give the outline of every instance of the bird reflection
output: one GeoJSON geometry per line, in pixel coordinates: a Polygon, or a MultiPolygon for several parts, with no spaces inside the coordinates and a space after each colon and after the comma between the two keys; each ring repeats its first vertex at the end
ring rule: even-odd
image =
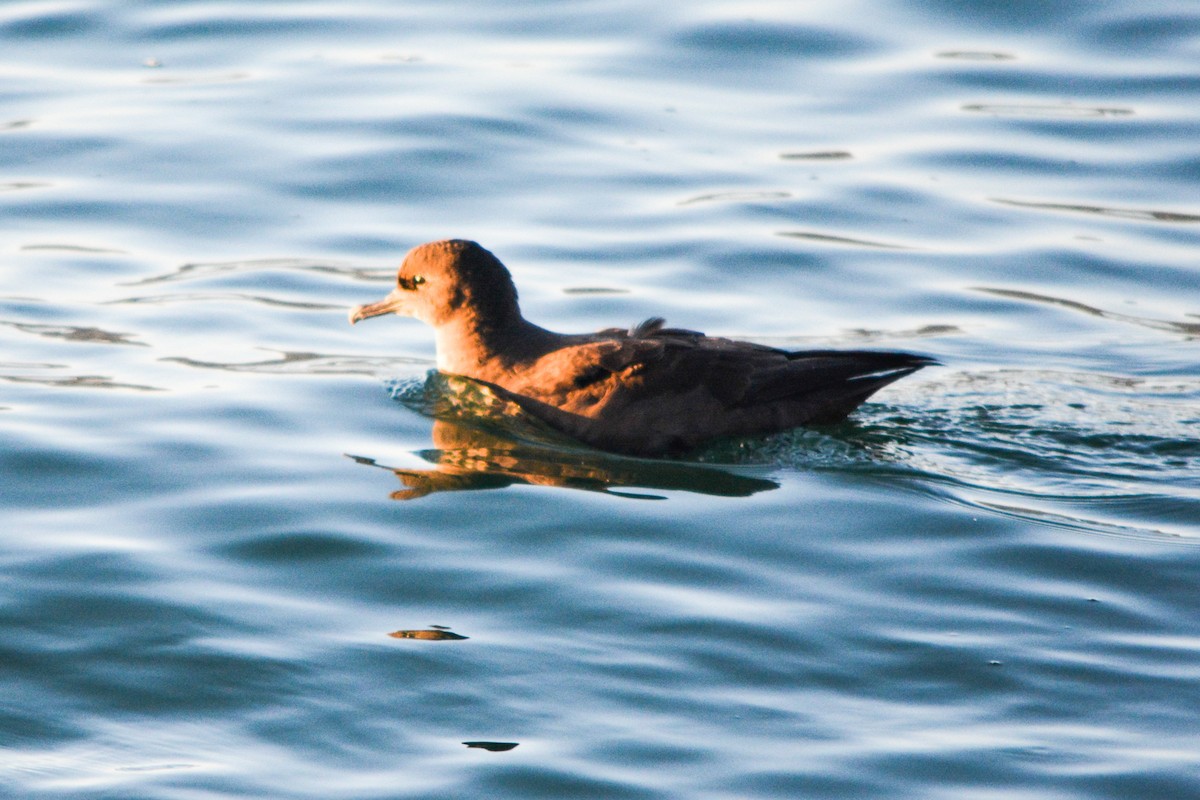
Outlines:
{"type": "Polygon", "coordinates": [[[780,487],[771,480],[739,474],[713,466],[661,460],[649,460],[611,454],[580,445],[528,415],[514,403],[494,394],[484,383],[431,370],[423,382],[410,382],[397,395],[397,399],[417,413],[434,418],[432,432],[433,448],[414,452],[433,467],[429,469],[411,469],[381,465],[371,457],[347,455],[358,463],[390,470],[405,487],[390,494],[393,500],[412,500],[440,492],[498,489],[520,484],[587,490],[637,499],[665,499],[660,495],[637,491],[620,491],[628,486],[646,490],[683,491],[729,497],[743,497],[780,487]]]}
{"type": "MultiPolygon", "coordinates": [[[[413,500],[441,492],[465,492],[525,485],[580,489],[638,499],[664,499],[659,494],[619,491],[626,487],[664,491],[692,492],[730,497],[742,497],[780,487],[776,482],[704,465],[613,456],[569,443],[535,440],[528,430],[517,426],[525,421],[509,415],[510,409],[491,408],[491,413],[472,418],[464,412],[462,398],[479,389],[457,379],[447,385],[443,376],[424,385],[424,410],[456,418],[433,421],[433,448],[414,453],[432,465],[432,469],[412,469],[389,467],[367,456],[350,456],[355,462],[392,471],[405,487],[390,494],[393,500],[413,500]],[[510,433],[516,425],[521,435],[510,433]]],[[[478,412],[479,403],[467,402],[469,408],[478,412]]],[[[416,405],[412,398],[402,398],[406,404],[416,405]]]]}
{"type": "Polygon", "coordinates": [[[436,420],[433,427],[434,449],[417,451],[416,455],[433,465],[433,469],[408,469],[384,466],[369,457],[349,456],[358,463],[387,469],[394,473],[404,488],[390,493],[394,500],[412,500],[439,492],[496,489],[517,485],[534,485],[587,490],[637,499],[666,499],[659,495],[618,490],[623,487],[668,491],[685,491],[719,496],[742,497],[780,487],[775,481],[733,473],[713,467],[674,462],[638,460],[578,449],[558,448],[522,442],[457,421],[436,420]]]}

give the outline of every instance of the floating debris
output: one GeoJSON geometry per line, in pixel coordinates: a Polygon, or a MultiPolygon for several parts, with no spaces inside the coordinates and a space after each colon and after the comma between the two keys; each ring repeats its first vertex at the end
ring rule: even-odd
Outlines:
{"type": "Polygon", "coordinates": [[[389,637],[404,639],[416,639],[436,641],[449,640],[464,640],[470,637],[457,634],[442,626],[433,626],[429,629],[413,630],[400,630],[389,633],[389,637]]]}
{"type": "Polygon", "coordinates": [[[517,747],[519,743],[511,742],[470,741],[461,743],[470,748],[484,749],[493,752],[502,752],[511,750],[517,747]]]}

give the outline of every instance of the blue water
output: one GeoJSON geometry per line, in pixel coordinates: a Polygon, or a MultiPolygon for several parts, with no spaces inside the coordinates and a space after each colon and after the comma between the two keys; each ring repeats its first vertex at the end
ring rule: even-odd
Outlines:
{"type": "Polygon", "coordinates": [[[1200,194],[1200,7],[1192,2],[609,2],[27,2],[0,5],[0,795],[17,798],[1102,798],[1200,797],[1200,194]],[[671,324],[788,347],[880,347],[927,353],[946,363],[890,386],[843,426],[715,445],[683,463],[629,460],[581,451],[526,430],[474,428],[438,405],[428,328],[393,317],[348,327],[346,310],[384,295],[406,249],[447,235],[477,239],[512,267],[528,317],[556,330],[594,330],[663,314],[671,324]],[[463,742],[517,743],[496,753],[463,742]]]}

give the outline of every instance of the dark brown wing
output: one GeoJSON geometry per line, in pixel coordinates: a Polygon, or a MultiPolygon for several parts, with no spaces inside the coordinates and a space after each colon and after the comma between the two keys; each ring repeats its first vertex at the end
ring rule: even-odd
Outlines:
{"type": "Polygon", "coordinates": [[[838,422],[881,387],[936,361],[907,353],[821,350],[792,352],[746,342],[704,336],[698,332],[665,328],[659,318],[626,331],[614,330],[547,355],[527,377],[526,389],[510,385],[509,392],[523,407],[568,434],[604,449],[640,454],[656,454],[689,449],[710,438],[736,434],[752,434],[809,424],[838,422]]]}
{"type": "Polygon", "coordinates": [[[923,367],[938,363],[928,357],[893,351],[849,351],[827,350],[789,351],[748,342],[707,336],[695,331],[665,327],[663,318],[651,318],[626,332],[614,331],[616,343],[600,347],[613,347],[588,375],[593,381],[608,380],[624,371],[642,375],[640,381],[622,383],[633,391],[658,394],[667,393],[682,394],[700,386],[726,407],[735,409],[782,401],[796,401],[808,396],[830,399],[844,396],[850,403],[843,416],[880,388],[923,367]]]}

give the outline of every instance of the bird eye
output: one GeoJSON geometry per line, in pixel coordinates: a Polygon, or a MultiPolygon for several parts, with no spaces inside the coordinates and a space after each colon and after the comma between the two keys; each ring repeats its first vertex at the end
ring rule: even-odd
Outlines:
{"type": "Polygon", "coordinates": [[[427,281],[423,276],[417,275],[412,278],[412,282],[414,286],[418,286],[423,284],[427,281]]]}
{"type": "Polygon", "coordinates": [[[399,286],[404,289],[412,292],[427,281],[423,276],[417,275],[410,278],[398,277],[397,281],[399,286]]]}

